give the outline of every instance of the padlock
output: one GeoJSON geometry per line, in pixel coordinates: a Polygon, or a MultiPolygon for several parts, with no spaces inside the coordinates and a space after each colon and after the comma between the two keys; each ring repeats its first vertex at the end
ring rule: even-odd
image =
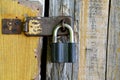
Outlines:
{"type": "Polygon", "coordinates": [[[66,24],[63,24],[64,27],[69,30],[70,38],[69,43],[61,43],[57,41],[57,36],[58,30],[63,26],[60,25],[56,26],[53,32],[53,37],[52,50],[52,54],[51,52],[52,56],[51,59],[52,57],[52,62],[59,63],[63,63],[67,62],[65,63],[72,62],[70,63],[76,62],[76,44],[74,43],[73,30],[70,25],[66,24]]]}

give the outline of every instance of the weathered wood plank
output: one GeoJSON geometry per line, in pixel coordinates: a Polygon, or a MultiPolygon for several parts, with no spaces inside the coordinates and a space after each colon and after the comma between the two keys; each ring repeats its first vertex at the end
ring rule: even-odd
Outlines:
{"type": "Polygon", "coordinates": [[[80,15],[80,55],[79,72],[79,80],[105,80],[106,58],[106,48],[107,32],[108,15],[108,8],[109,0],[81,0],[80,15]]]}
{"type": "Polygon", "coordinates": [[[75,43],[77,43],[76,47],[77,45],[77,62],[72,64],[72,69],[73,73],[72,76],[72,80],[78,80],[78,76],[81,76],[77,73],[79,73],[79,66],[80,52],[80,24],[79,26],[80,22],[80,7],[81,5],[80,0],[74,0],[75,4],[74,2],[75,9],[74,7],[75,11],[74,9],[74,31],[75,43]]]}
{"type": "MultiPolygon", "coordinates": [[[[37,50],[39,39],[38,37],[26,37],[23,33],[20,35],[3,35],[0,29],[0,80],[32,80],[38,72],[37,59],[35,58],[35,54],[37,50]]],[[[44,7],[43,7],[40,9],[41,13],[37,10],[37,6],[36,9],[31,8],[27,6],[25,5],[23,5],[19,2],[18,4],[18,0],[0,0],[0,28],[2,27],[1,24],[2,24],[1,21],[3,18],[15,18],[13,19],[17,18],[22,20],[26,17],[23,15],[34,16],[43,16],[41,15],[45,12],[42,12],[43,10],[44,7]]],[[[38,0],[42,2],[41,4],[45,3],[44,2],[44,0],[38,0]]],[[[21,0],[19,1],[23,1],[25,0],[21,0]]],[[[31,5],[32,7],[32,3],[31,1],[31,5]]],[[[30,2],[28,1],[27,1],[28,3],[30,2]]],[[[45,5],[41,5],[43,6],[45,5]]],[[[35,5],[36,3],[33,6],[35,5]]]]}
{"type": "MultiPolygon", "coordinates": [[[[50,55],[51,54],[50,45],[48,45],[47,65],[47,69],[46,80],[78,80],[78,75],[77,77],[78,73],[77,75],[78,71],[78,62],[74,63],[76,64],[68,63],[60,63],[62,64],[56,63],[51,63],[50,60],[51,60],[50,55]]],[[[72,16],[74,20],[75,12],[75,2],[80,2],[77,0],[50,0],[50,8],[49,12],[50,10],[49,16],[72,16]]],[[[79,34],[77,30],[76,32],[76,35],[79,34]]],[[[50,39],[48,43],[51,44],[51,43],[50,39]]],[[[76,9],[76,13],[78,13],[79,9],[78,12],[76,9]]],[[[77,23],[76,26],[77,28],[78,26],[78,25],[77,23]]],[[[76,20],[76,24],[77,22],[77,18],[76,20]]],[[[78,5],[76,8],[77,10],[78,5]]],[[[65,39],[64,37],[63,39],[65,39]]],[[[78,41],[77,39],[76,41],[78,41]]],[[[78,53],[79,55],[79,52],[78,53]]]]}
{"type": "Polygon", "coordinates": [[[119,63],[120,57],[120,0],[111,0],[110,15],[110,17],[109,24],[110,22],[109,27],[109,32],[108,47],[108,54],[107,52],[108,57],[107,62],[108,60],[107,64],[108,62],[107,67],[107,79],[105,80],[120,80],[120,61],[119,63]]]}

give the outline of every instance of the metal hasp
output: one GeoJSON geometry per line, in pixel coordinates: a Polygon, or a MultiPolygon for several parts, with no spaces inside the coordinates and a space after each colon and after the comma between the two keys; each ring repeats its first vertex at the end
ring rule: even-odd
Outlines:
{"type": "Polygon", "coordinates": [[[20,34],[21,32],[21,20],[17,19],[2,19],[2,34],[20,34]]]}
{"type": "Polygon", "coordinates": [[[57,38],[57,34],[58,30],[61,30],[59,29],[63,27],[61,25],[57,25],[53,32],[52,50],[51,55],[52,53],[51,57],[52,56],[51,58],[53,63],[71,63],[76,62],[76,57],[77,59],[76,54],[76,43],[74,41],[74,35],[73,30],[71,26],[65,23],[65,24],[62,25],[67,29],[68,29],[70,36],[69,42],[68,43],[66,42],[67,43],[58,42],[57,38]]]}
{"type": "MultiPolygon", "coordinates": [[[[72,18],[69,16],[60,16],[58,17],[26,17],[25,19],[25,23],[24,27],[25,35],[30,36],[52,36],[53,32],[53,30],[55,27],[56,26],[61,23],[62,20],[65,20],[63,21],[71,26],[73,25],[72,22],[72,18]]],[[[63,33],[60,29],[58,32],[58,35],[64,35],[68,34],[68,31],[66,31],[63,33]]]]}

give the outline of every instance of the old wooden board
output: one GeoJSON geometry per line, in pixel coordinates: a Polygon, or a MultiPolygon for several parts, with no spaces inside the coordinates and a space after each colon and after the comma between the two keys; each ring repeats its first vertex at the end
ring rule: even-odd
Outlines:
{"type": "MultiPolygon", "coordinates": [[[[51,40],[48,41],[47,57],[47,69],[46,76],[46,80],[78,80],[78,61],[75,63],[74,64],[70,63],[51,63],[51,56],[50,58],[51,47],[50,49],[51,40]]],[[[75,20],[76,22],[76,29],[78,29],[76,32],[75,30],[73,31],[77,34],[74,35],[78,37],[75,37],[76,42],[79,41],[79,30],[78,23],[79,17],[77,15],[79,12],[78,5],[79,1],[77,0],[50,0],[49,12],[49,16],[71,16],[73,17],[73,21],[75,17],[73,16],[76,16],[77,16],[75,20]],[[76,11],[76,15],[75,15],[75,11],[76,11]],[[76,3],[77,5],[77,6],[75,5],[76,3]]],[[[65,40],[68,38],[64,37],[63,36],[63,40],[65,40]]],[[[78,52],[77,56],[79,55],[79,51],[78,51],[79,49],[77,51],[77,54],[78,52]]]]}
{"type": "MultiPolygon", "coordinates": [[[[79,72],[79,80],[105,80],[105,76],[106,62],[106,54],[107,32],[108,16],[108,12],[109,0],[81,0],[80,11],[80,55],[79,72]]],[[[110,80],[112,79],[107,79],[110,80]]]]}
{"type": "Polygon", "coordinates": [[[110,18],[109,23],[110,23],[109,28],[109,34],[108,38],[109,36],[108,43],[108,48],[107,59],[108,57],[107,62],[107,79],[105,80],[120,80],[120,61],[119,63],[120,57],[120,0],[111,0],[110,14],[110,18]]]}
{"type": "MultiPolygon", "coordinates": [[[[35,57],[35,53],[38,46],[39,40],[39,38],[37,37],[26,37],[23,33],[19,35],[3,35],[1,29],[0,32],[0,80],[32,80],[38,72],[37,59],[35,57]]],[[[24,5],[22,4],[16,0],[0,0],[0,25],[2,24],[1,21],[1,19],[6,18],[10,18],[14,19],[17,18],[23,20],[26,15],[31,16],[35,16],[39,15],[42,16],[43,11],[43,7],[41,9],[37,10],[38,7],[33,6],[35,5],[35,3],[32,7],[34,7],[34,9],[28,6],[28,5],[32,5],[32,2],[27,1],[29,4],[28,4],[25,5],[25,2],[24,5]],[[41,10],[41,14],[40,12],[41,10]]],[[[44,2],[44,0],[38,0],[41,1],[41,4],[45,3],[44,2]]],[[[21,1],[23,0],[19,0],[21,1]]],[[[45,5],[41,5],[43,6],[45,5]]]]}

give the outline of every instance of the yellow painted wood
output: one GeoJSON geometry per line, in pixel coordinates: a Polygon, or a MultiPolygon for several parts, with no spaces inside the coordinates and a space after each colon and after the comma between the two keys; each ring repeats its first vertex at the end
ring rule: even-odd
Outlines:
{"type": "Polygon", "coordinates": [[[23,33],[20,35],[3,35],[1,32],[1,19],[6,18],[16,18],[16,17],[23,20],[25,14],[28,14],[30,16],[36,16],[38,12],[22,5],[18,4],[18,2],[13,0],[0,0],[0,80],[31,80],[37,72],[38,68],[37,65],[37,61],[35,57],[34,50],[35,49],[37,48],[38,41],[38,37],[26,37],[23,33]]]}

